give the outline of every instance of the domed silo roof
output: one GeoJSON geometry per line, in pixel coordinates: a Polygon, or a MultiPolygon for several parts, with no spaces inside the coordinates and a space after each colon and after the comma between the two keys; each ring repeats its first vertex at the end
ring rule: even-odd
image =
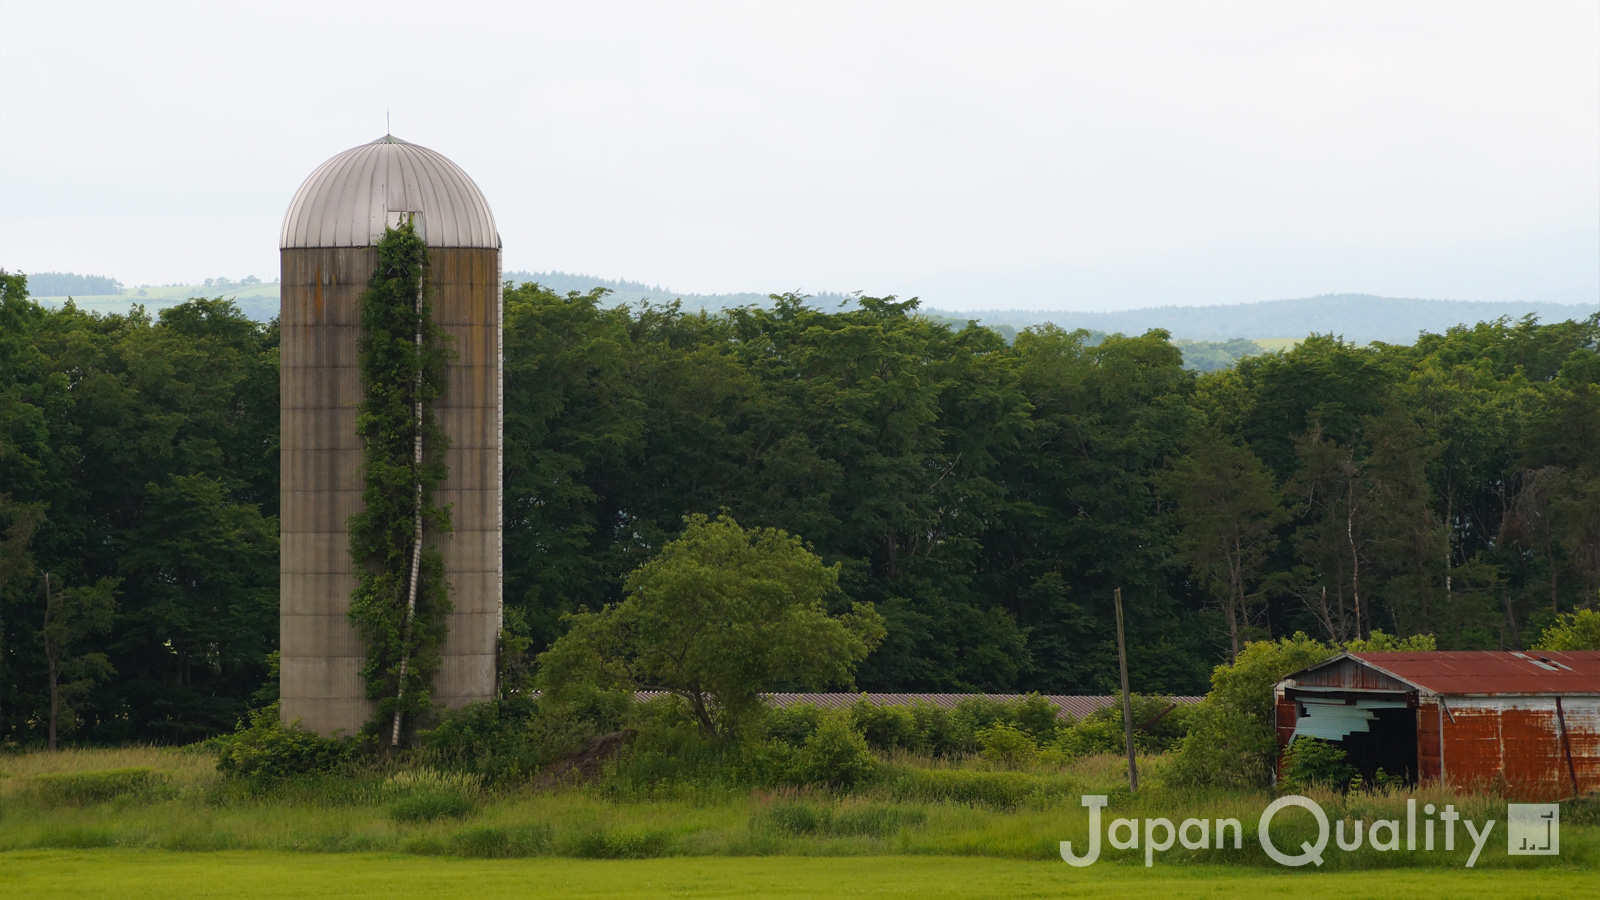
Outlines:
{"type": "Polygon", "coordinates": [[[280,248],[325,248],[374,246],[382,237],[386,226],[395,226],[411,213],[418,233],[429,247],[474,248],[499,248],[500,242],[492,212],[480,189],[459,166],[435,151],[389,136],[346,150],[323,163],[302,184],[289,207],[280,233],[280,248]]]}

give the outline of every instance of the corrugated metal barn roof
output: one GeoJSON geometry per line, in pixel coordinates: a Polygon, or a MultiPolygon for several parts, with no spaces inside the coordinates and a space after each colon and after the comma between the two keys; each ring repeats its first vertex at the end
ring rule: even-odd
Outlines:
{"type": "Polygon", "coordinates": [[[1427,652],[1373,653],[1348,654],[1330,662],[1351,658],[1409,684],[1437,694],[1449,695],[1542,694],[1567,693],[1600,694],[1600,651],[1433,651],[1427,652]]]}
{"type": "Polygon", "coordinates": [[[397,225],[406,214],[412,214],[419,234],[429,247],[496,249],[500,242],[492,212],[480,189],[459,166],[435,151],[389,136],[346,150],[323,163],[303,183],[288,208],[280,235],[280,248],[323,248],[375,246],[386,226],[397,225]]]}
{"type": "MultiPolygon", "coordinates": [[[[811,705],[826,709],[838,709],[847,707],[864,698],[870,703],[880,706],[897,706],[924,703],[951,710],[961,701],[977,697],[1003,702],[1015,702],[1025,699],[1029,695],[1019,694],[900,693],[774,693],[763,695],[773,706],[811,705]]],[[[1120,696],[1094,695],[1042,695],[1043,699],[1057,707],[1058,715],[1080,718],[1104,707],[1120,704],[1120,696]]],[[[1200,702],[1204,698],[1195,696],[1176,696],[1167,698],[1176,704],[1188,705],[1200,702]]],[[[644,699],[662,696],[663,692],[639,692],[638,697],[644,699]]]]}

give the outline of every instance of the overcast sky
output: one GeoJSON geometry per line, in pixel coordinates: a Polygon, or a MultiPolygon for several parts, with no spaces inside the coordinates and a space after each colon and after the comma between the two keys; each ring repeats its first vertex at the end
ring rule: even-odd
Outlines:
{"type": "Polygon", "coordinates": [[[296,187],[327,156],[383,135],[386,108],[396,135],[450,156],[480,184],[496,213],[508,268],[553,269],[656,282],[684,292],[811,290],[919,294],[935,306],[1109,309],[1168,303],[1240,302],[1340,292],[1463,299],[1600,303],[1600,2],[1159,2],[631,3],[319,2],[93,3],[0,1],[0,267],[109,274],[130,285],[277,274],[277,230],[296,187]]]}

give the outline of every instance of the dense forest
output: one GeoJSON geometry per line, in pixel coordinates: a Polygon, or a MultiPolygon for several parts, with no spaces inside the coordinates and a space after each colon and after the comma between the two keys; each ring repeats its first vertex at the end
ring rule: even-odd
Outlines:
{"type": "MultiPolygon", "coordinates": [[[[1342,642],[1372,631],[1436,635],[1440,648],[1520,647],[1557,612],[1595,605],[1600,585],[1600,317],[1546,324],[1504,320],[1420,336],[1414,344],[1357,346],[1325,335],[1209,373],[1192,371],[1165,331],[1102,338],[1043,325],[1003,337],[921,314],[914,303],[874,297],[833,312],[788,296],[715,314],[668,305],[613,306],[602,291],[567,295],[527,283],[506,293],[506,602],[538,650],[562,632],[562,613],[618,600],[622,579],[683,530],[684,516],[727,512],[745,526],[778,526],[842,567],[837,609],[867,600],[884,616],[888,637],[858,670],[861,689],[1102,693],[1116,687],[1112,591],[1120,586],[1130,614],[1130,674],[1136,691],[1203,693],[1209,670],[1244,640],[1299,631],[1342,642]]],[[[32,303],[23,278],[5,276],[0,322],[0,741],[39,741],[52,677],[61,684],[72,741],[188,741],[232,727],[245,709],[272,699],[277,625],[278,332],[224,300],[197,300],[150,314],[100,315],[32,303]]]]}

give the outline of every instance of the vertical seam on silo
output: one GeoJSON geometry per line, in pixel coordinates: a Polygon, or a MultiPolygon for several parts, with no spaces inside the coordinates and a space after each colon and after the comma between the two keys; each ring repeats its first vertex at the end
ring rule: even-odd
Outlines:
{"type": "Polygon", "coordinates": [[[402,157],[404,166],[410,170],[416,184],[418,205],[423,218],[426,245],[433,249],[449,245],[440,239],[443,235],[446,205],[440,202],[439,192],[427,167],[409,153],[402,157]]]}
{"type": "Polygon", "coordinates": [[[338,229],[341,209],[345,206],[343,195],[346,189],[350,171],[362,153],[358,152],[345,154],[340,165],[328,173],[328,189],[318,190],[319,205],[313,209],[313,220],[317,228],[317,236],[311,243],[319,247],[341,247],[338,229]]]}
{"type": "Polygon", "coordinates": [[[301,213],[305,206],[307,197],[314,195],[316,187],[321,184],[321,176],[338,158],[337,156],[321,163],[302,184],[293,201],[283,227],[280,231],[280,249],[306,246],[308,242],[305,233],[307,225],[306,219],[301,213]],[[291,230],[291,224],[300,230],[298,234],[291,230]]]}
{"type": "Polygon", "coordinates": [[[374,245],[383,233],[374,234],[373,221],[374,206],[373,197],[379,177],[386,178],[386,165],[385,160],[388,155],[377,147],[368,157],[368,163],[357,176],[355,187],[357,193],[352,199],[352,206],[348,220],[352,229],[351,244],[360,243],[369,246],[374,245]],[[359,237],[353,232],[359,215],[362,233],[359,237]]]}
{"type": "Polygon", "coordinates": [[[462,200],[452,188],[456,179],[447,177],[451,164],[440,155],[427,150],[429,155],[426,161],[428,164],[425,168],[428,174],[430,185],[440,202],[441,208],[448,208],[451,214],[446,223],[441,216],[439,240],[442,246],[459,247],[468,246],[471,242],[463,240],[460,227],[460,219],[463,205],[462,200]],[[441,176],[436,179],[435,174],[441,176]]]}
{"type": "Polygon", "coordinates": [[[348,230],[338,238],[340,244],[355,247],[373,246],[375,242],[367,225],[370,218],[371,186],[386,155],[380,146],[369,145],[345,176],[340,210],[335,220],[336,228],[348,230]],[[357,215],[361,215],[360,230],[358,234],[357,215]]]}
{"type": "Polygon", "coordinates": [[[348,153],[329,161],[331,165],[319,180],[313,199],[307,210],[308,216],[305,245],[313,247],[324,247],[330,245],[330,239],[324,233],[329,214],[328,208],[333,194],[337,193],[337,184],[339,175],[349,163],[348,153]]]}
{"type": "MultiPolygon", "coordinates": [[[[389,155],[389,172],[398,182],[398,200],[395,200],[395,184],[384,183],[384,206],[393,214],[395,210],[389,203],[400,203],[400,209],[422,214],[422,231],[419,235],[426,246],[427,240],[427,227],[432,216],[427,215],[427,205],[422,200],[420,186],[416,191],[416,197],[411,197],[411,187],[416,179],[416,173],[410,165],[411,161],[405,151],[405,147],[400,147],[389,155]]],[[[416,224],[416,219],[412,218],[410,223],[416,224]]]]}

